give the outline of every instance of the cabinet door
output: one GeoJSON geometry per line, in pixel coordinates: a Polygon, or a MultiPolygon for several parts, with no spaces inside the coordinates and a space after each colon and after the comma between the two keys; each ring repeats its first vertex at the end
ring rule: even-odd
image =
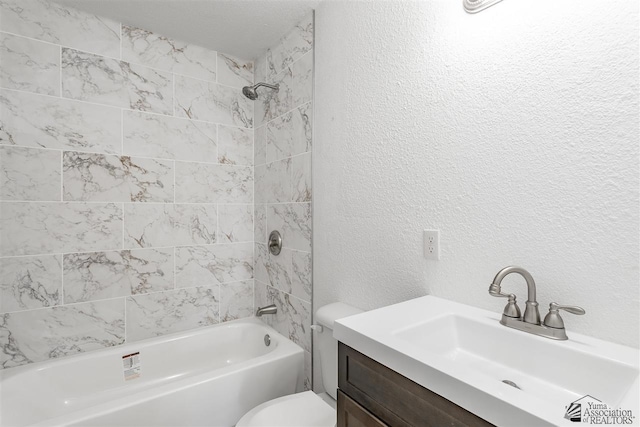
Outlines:
{"type": "Polygon", "coordinates": [[[356,402],[340,391],[338,389],[338,401],[337,405],[338,419],[337,427],[389,427],[373,415],[356,402]]]}

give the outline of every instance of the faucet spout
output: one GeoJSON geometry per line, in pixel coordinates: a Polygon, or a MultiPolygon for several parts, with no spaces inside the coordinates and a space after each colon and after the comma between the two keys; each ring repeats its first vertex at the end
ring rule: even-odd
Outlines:
{"type": "Polygon", "coordinates": [[[525,280],[527,285],[528,295],[523,320],[524,322],[539,325],[540,323],[540,316],[538,308],[538,304],[536,298],[536,287],[535,282],[531,274],[523,268],[515,266],[508,266],[499,271],[494,278],[489,290],[490,294],[494,296],[508,296],[501,293],[501,281],[508,275],[514,273],[520,274],[525,280]]]}
{"type": "Polygon", "coordinates": [[[259,307],[256,312],[256,317],[260,317],[265,314],[276,314],[277,312],[277,306],[274,304],[273,304],[263,307],[259,307]]]}

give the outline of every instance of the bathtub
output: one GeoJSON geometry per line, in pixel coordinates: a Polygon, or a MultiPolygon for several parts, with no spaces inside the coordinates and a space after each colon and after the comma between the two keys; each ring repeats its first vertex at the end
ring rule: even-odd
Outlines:
{"type": "Polygon", "coordinates": [[[260,403],[294,392],[302,379],[304,354],[301,348],[256,319],[243,319],[209,327],[120,346],[0,371],[0,426],[233,426],[242,415],[260,403]],[[270,335],[270,346],[265,344],[265,334],[270,335]]]}

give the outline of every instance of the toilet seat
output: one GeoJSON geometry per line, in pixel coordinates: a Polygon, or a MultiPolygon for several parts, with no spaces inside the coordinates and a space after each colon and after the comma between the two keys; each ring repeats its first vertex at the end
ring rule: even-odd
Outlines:
{"type": "Polygon", "coordinates": [[[254,408],[243,416],[236,425],[236,427],[335,427],[336,423],[336,412],[330,405],[312,391],[305,392],[284,396],[264,403],[254,408]]]}

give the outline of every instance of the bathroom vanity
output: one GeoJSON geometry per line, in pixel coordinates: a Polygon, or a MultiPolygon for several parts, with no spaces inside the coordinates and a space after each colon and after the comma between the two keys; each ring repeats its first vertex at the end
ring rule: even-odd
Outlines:
{"type": "Polygon", "coordinates": [[[636,349],[567,331],[568,340],[556,340],[501,325],[500,309],[493,312],[431,296],[426,296],[338,320],[334,324],[333,335],[339,341],[338,362],[338,426],[503,426],[512,425],[537,427],[550,426],[576,426],[565,415],[568,407],[584,398],[593,398],[610,406],[639,414],[639,353],[636,349]]]}
{"type": "Polygon", "coordinates": [[[484,427],[493,425],[431,391],[342,343],[339,343],[338,358],[338,427],[375,426],[422,426],[426,427],[455,426],[475,426],[484,427]]]}

